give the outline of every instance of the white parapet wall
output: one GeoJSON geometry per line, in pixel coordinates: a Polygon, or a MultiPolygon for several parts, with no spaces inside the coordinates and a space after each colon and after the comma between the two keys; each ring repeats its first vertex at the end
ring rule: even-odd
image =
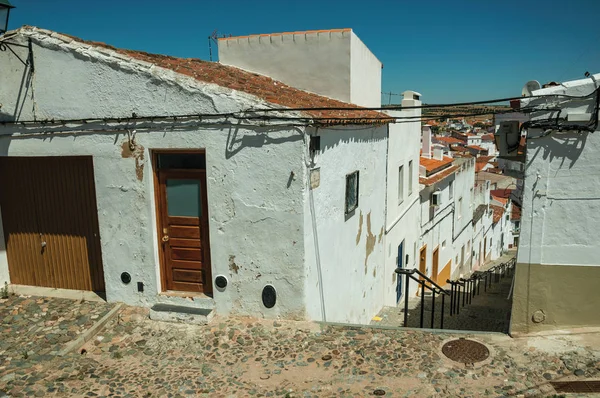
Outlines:
{"type": "Polygon", "coordinates": [[[219,63],[232,66],[271,77],[286,84],[297,88],[361,106],[379,107],[381,102],[381,63],[356,35],[351,29],[335,29],[329,30],[284,33],[223,38],[219,39],[219,63]]]}

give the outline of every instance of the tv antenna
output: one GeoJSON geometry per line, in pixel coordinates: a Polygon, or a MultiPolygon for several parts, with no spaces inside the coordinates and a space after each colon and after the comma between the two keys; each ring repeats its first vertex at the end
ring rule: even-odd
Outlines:
{"type": "Polygon", "coordinates": [[[227,35],[223,34],[219,34],[217,29],[215,29],[208,37],[209,57],[210,61],[213,61],[212,52],[212,47],[213,43],[218,46],[218,39],[220,38],[231,37],[231,34],[227,35]]]}

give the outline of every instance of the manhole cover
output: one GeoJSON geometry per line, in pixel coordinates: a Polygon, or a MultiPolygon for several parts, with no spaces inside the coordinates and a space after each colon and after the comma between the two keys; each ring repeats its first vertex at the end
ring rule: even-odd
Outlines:
{"type": "Polygon", "coordinates": [[[453,340],[443,345],[442,351],[445,356],[454,361],[467,364],[470,364],[482,361],[488,358],[490,353],[486,346],[478,342],[462,338],[457,340],[453,340]]]}
{"type": "Polygon", "coordinates": [[[596,393],[600,392],[600,380],[590,380],[586,381],[581,381],[559,382],[549,382],[553,386],[557,393],[596,393]]]}

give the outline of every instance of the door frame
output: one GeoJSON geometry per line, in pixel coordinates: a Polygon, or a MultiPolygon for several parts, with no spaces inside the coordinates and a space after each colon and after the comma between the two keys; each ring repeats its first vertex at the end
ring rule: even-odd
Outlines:
{"type": "Polygon", "coordinates": [[[200,179],[203,187],[202,194],[202,212],[206,217],[206,221],[201,223],[203,264],[206,263],[206,288],[203,293],[195,292],[188,292],[172,291],[167,289],[167,277],[166,262],[164,250],[161,244],[161,239],[164,221],[161,209],[161,203],[165,203],[162,197],[159,177],[158,158],[158,154],[201,154],[206,156],[206,149],[150,149],[152,157],[154,203],[156,237],[155,242],[157,246],[159,263],[158,268],[160,275],[160,282],[161,286],[160,293],[172,293],[175,295],[183,294],[196,296],[201,295],[212,295],[213,291],[212,276],[212,268],[209,229],[208,196],[208,190],[206,174],[206,169],[168,169],[169,171],[194,176],[200,175],[200,179]]]}
{"type": "Polygon", "coordinates": [[[433,250],[432,255],[432,269],[431,278],[434,282],[438,283],[437,278],[439,271],[439,255],[440,247],[439,245],[433,250]]]}

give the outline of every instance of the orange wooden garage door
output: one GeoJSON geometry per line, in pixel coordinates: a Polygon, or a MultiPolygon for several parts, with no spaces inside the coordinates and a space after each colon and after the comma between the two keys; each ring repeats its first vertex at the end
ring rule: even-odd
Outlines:
{"type": "Polygon", "coordinates": [[[25,285],[94,291],[105,291],[99,233],[92,157],[0,157],[0,201],[11,283],[25,285]]]}

